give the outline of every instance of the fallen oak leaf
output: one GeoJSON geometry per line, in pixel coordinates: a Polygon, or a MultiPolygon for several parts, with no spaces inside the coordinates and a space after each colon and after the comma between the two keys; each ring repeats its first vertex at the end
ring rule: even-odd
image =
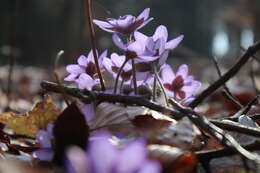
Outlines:
{"type": "Polygon", "coordinates": [[[12,113],[12,112],[3,113],[0,117],[0,123],[4,124],[9,128],[13,130],[15,134],[25,135],[31,137],[35,137],[36,133],[39,129],[44,129],[47,124],[55,122],[60,112],[60,111],[55,105],[53,102],[52,98],[50,96],[46,96],[43,101],[38,102],[32,110],[22,115],[12,113]]]}

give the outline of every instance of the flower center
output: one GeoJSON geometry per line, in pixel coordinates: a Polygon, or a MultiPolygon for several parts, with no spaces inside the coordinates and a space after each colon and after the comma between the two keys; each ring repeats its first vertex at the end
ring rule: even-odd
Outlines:
{"type": "Polygon", "coordinates": [[[97,73],[95,64],[93,62],[89,62],[86,69],[86,72],[89,76],[94,77],[95,74],[97,73]]]}

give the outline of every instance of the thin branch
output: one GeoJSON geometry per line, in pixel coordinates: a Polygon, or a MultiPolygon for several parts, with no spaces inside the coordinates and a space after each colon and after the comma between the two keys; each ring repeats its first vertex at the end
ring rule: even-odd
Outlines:
{"type": "MultiPolygon", "coordinates": [[[[195,152],[196,155],[199,160],[202,161],[208,160],[216,158],[225,157],[234,155],[238,154],[236,150],[235,149],[231,147],[226,147],[228,148],[218,149],[208,150],[195,152]]],[[[260,142],[257,141],[250,144],[244,145],[243,147],[249,151],[260,150],[260,142]]]]}
{"type": "MultiPolygon", "coordinates": [[[[162,113],[166,115],[171,115],[174,119],[179,119],[183,117],[183,114],[179,113],[179,112],[163,106],[156,103],[150,101],[144,97],[138,96],[132,96],[120,95],[108,94],[100,92],[81,90],[77,88],[69,87],[62,85],[61,84],[62,89],[66,92],[66,94],[71,96],[76,97],[87,103],[92,102],[94,98],[98,101],[115,102],[117,102],[130,105],[134,105],[143,106],[162,113]]],[[[61,93],[61,91],[59,87],[56,83],[45,81],[41,81],[41,86],[42,88],[52,92],[61,93]]]]}
{"type": "Polygon", "coordinates": [[[8,73],[7,88],[6,93],[7,99],[7,103],[6,108],[9,109],[9,105],[11,100],[12,86],[12,79],[14,68],[15,62],[16,60],[14,50],[16,45],[15,45],[17,41],[17,33],[16,35],[17,26],[16,28],[17,22],[17,18],[19,14],[20,2],[19,0],[15,0],[14,7],[14,12],[11,19],[10,28],[10,47],[11,49],[9,59],[9,68],[8,73]]]}
{"type": "Polygon", "coordinates": [[[88,22],[89,31],[91,42],[92,50],[94,58],[95,64],[100,81],[101,87],[101,88],[104,92],[105,88],[105,87],[102,75],[100,68],[98,59],[96,49],[97,51],[96,47],[95,34],[93,23],[92,9],[92,5],[91,0],[84,0],[85,2],[85,11],[87,12],[88,22]]]}
{"type": "Polygon", "coordinates": [[[251,107],[257,103],[260,96],[259,95],[257,96],[252,100],[245,106],[232,116],[227,119],[233,120],[231,119],[234,119],[238,118],[242,115],[245,115],[246,114],[250,111],[251,107]]]}
{"type": "Polygon", "coordinates": [[[218,140],[223,146],[228,147],[232,147],[239,153],[243,156],[250,160],[251,160],[257,163],[260,163],[260,158],[257,154],[251,153],[242,147],[232,136],[228,134],[224,131],[210,122],[207,118],[199,113],[196,112],[190,108],[184,107],[177,102],[171,99],[170,98],[170,103],[178,110],[189,118],[196,126],[202,130],[206,131],[208,133],[218,140]]]}
{"type": "MultiPolygon", "coordinates": [[[[91,102],[96,99],[98,101],[114,102],[118,102],[130,105],[134,105],[143,106],[148,108],[162,113],[166,115],[170,115],[175,119],[179,119],[187,115],[185,114],[160,105],[140,96],[129,96],[123,95],[107,94],[100,92],[89,91],[85,90],[81,90],[77,88],[68,87],[63,85],[59,86],[58,84],[46,81],[42,81],[40,86],[48,91],[59,93],[66,92],[66,94],[71,96],[76,97],[87,103],[91,102]]],[[[247,128],[246,126],[233,124],[226,125],[226,123],[222,121],[214,120],[210,120],[212,123],[224,129],[239,132],[244,134],[256,136],[258,137],[260,133],[259,129],[253,128],[247,128]]],[[[251,118],[260,118],[260,115],[255,115],[255,116],[251,118]]]]}
{"type": "Polygon", "coordinates": [[[254,61],[251,61],[251,68],[249,69],[249,73],[253,86],[254,89],[256,94],[260,94],[260,92],[258,88],[257,87],[255,77],[254,65],[254,61]]]}
{"type": "MultiPolygon", "coordinates": [[[[58,52],[54,60],[54,67],[53,71],[55,80],[59,86],[59,87],[61,86],[61,82],[57,71],[56,71],[58,67],[58,63],[60,58],[64,53],[64,51],[62,50],[58,52]]],[[[66,97],[66,93],[62,90],[62,87],[61,89],[62,93],[61,93],[65,102],[67,105],[68,106],[70,105],[66,97]]]]}
{"type": "MultiPolygon", "coordinates": [[[[260,162],[260,158],[256,155],[249,152],[239,145],[235,139],[224,131],[210,122],[207,118],[199,113],[195,112],[190,108],[184,107],[175,101],[171,100],[171,104],[179,111],[176,111],[152,102],[142,97],[138,96],[128,96],[108,94],[103,93],[77,89],[78,88],[73,88],[62,86],[66,93],[79,98],[83,101],[89,102],[93,100],[113,102],[118,102],[130,105],[132,104],[146,107],[164,114],[170,115],[174,118],[180,118],[186,116],[199,128],[205,131],[217,139],[221,143],[225,146],[235,148],[237,152],[249,159],[254,161],[258,163],[260,162]]],[[[51,83],[46,81],[42,81],[41,86],[49,91],[58,92],[60,93],[60,89],[57,84],[51,83]]]]}
{"type": "MultiPolygon", "coordinates": [[[[252,55],[252,58],[258,62],[259,63],[260,63],[260,59],[254,55],[252,55]]],[[[248,50],[246,49],[245,48],[241,46],[240,49],[241,47],[242,51],[246,52],[248,50]]]]}
{"type": "MultiPolygon", "coordinates": [[[[227,97],[227,98],[233,102],[241,108],[243,107],[243,106],[231,92],[227,86],[225,82],[223,85],[223,87],[225,90],[224,94],[225,93],[227,97]]],[[[213,61],[216,68],[217,72],[219,76],[220,79],[222,76],[222,74],[218,63],[215,57],[213,57],[213,61]]]]}
{"type": "Polygon", "coordinates": [[[230,131],[234,131],[240,133],[249,135],[257,137],[260,137],[260,132],[259,128],[249,127],[235,122],[231,122],[216,120],[210,120],[210,122],[219,127],[222,129],[230,131]]]}
{"type": "Polygon", "coordinates": [[[247,49],[247,50],[237,63],[226,73],[218,80],[216,81],[206,89],[193,100],[189,105],[189,107],[194,108],[202,102],[209,96],[213,93],[220,87],[236,74],[250,58],[252,56],[259,50],[260,50],[260,40],[253,45],[247,49]]]}

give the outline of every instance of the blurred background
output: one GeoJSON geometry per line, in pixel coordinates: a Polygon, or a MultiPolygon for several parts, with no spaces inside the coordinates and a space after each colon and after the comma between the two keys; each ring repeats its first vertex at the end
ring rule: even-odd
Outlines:
{"type": "MultiPolygon", "coordinates": [[[[113,17],[117,18],[119,15],[132,14],[137,16],[144,8],[151,8],[151,15],[155,19],[140,31],[151,35],[156,27],[161,24],[167,26],[169,31],[169,38],[177,37],[180,34],[184,34],[185,38],[181,45],[177,50],[172,52],[178,57],[206,58],[214,56],[218,58],[228,58],[238,56],[241,52],[241,47],[246,48],[259,38],[260,32],[260,13],[260,0],[205,0],[163,0],[159,1],[155,0],[122,0],[118,1],[112,0],[93,0],[94,17],[98,19],[103,19],[107,17],[113,17]]],[[[16,64],[29,65],[47,67],[51,65],[55,56],[59,50],[63,49],[65,53],[62,60],[64,64],[71,63],[81,54],[87,54],[90,48],[90,43],[84,8],[82,0],[1,0],[0,5],[0,65],[7,65],[11,51],[16,58],[16,64]]],[[[111,34],[105,32],[96,28],[97,42],[99,50],[109,49],[109,52],[116,50],[111,41],[111,34]]]]}

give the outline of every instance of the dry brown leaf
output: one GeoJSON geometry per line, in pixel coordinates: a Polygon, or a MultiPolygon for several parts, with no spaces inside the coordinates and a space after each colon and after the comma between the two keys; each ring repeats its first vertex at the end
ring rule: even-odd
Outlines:
{"type": "Polygon", "coordinates": [[[36,132],[40,129],[44,129],[47,124],[49,123],[53,123],[57,118],[60,113],[60,111],[55,105],[53,102],[52,98],[50,96],[46,96],[43,101],[38,102],[33,109],[25,114],[21,115],[12,113],[12,112],[3,113],[0,117],[0,122],[4,124],[9,128],[13,130],[16,134],[26,135],[31,137],[35,137],[36,132]]]}
{"type": "Polygon", "coordinates": [[[163,125],[169,125],[176,122],[175,120],[170,118],[155,111],[152,111],[148,109],[143,107],[129,106],[128,107],[120,105],[117,105],[109,103],[100,103],[96,110],[95,119],[89,124],[91,130],[95,129],[106,128],[110,130],[127,134],[133,136],[143,135],[147,131],[152,130],[154,136],[154,131],[163,125]]]}
{"type": "Polygon", "coordinates": [[[200,131],[187,119],[189,118],[184,118],[178,122],[175,120],[167,116],[143,107],[127,106],[117,105],[109,103],[102,103],[97,107],[96,115],[95,119],[89,124],[91,130],[97,129],[104,128],[113,132],[122,133],[130,137],[134,137],[143,136],[147,138],[149,143],[156,143],[168,145],[178,147],[182,149],[189,149],[193,147],[193,143],[198,135],[200,131]]]}
{"type": "Polygon", "coordinates": [[[196,169],[197,159],[193,153],[189,152],[185,152],[182,150],[178,148],[169,146],[167,145],[148,145],[149,156],[159,161],[162,165],[164,170],[163,172],[182,173],[191,173],[196,169]]]}

